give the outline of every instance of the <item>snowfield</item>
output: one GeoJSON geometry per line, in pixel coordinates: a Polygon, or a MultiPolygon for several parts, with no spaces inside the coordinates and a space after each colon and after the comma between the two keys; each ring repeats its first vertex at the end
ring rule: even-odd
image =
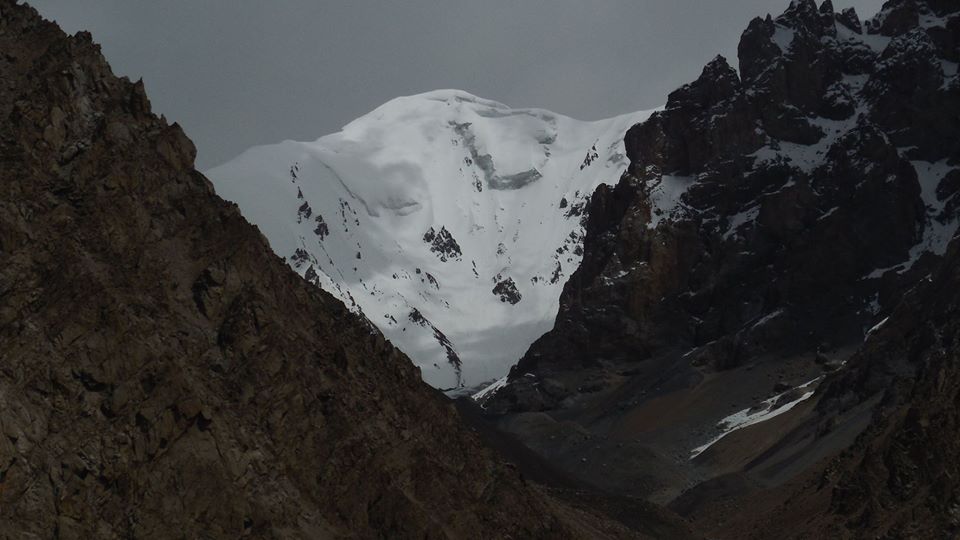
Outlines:
{"type": "Polygon", "coordinates": [[[335,133],[311,142],[290,141],[254,148],[206,173],[222,197],[238,204],[243,214],[265,234],[275,252],[306,278],[343,300],[352,309],[363,314],[420,367],[425,382],[448,391],[464,391],[504,376],[533,341],[553,326],[562,285],[580,263],[583,209],[599,183],[615,183],[628,165],[621,140],[629,127],[646,119],[652,110],[587,123],[539,109],[515,109],[456,90],[442,90],[392,100],[335,133]]]}
{"type": "Polygon", "coordinates": [[[814,395],[816,388],[808,389],[823,378],[821,376],[801,385],[796,388],[779,394],[762,402],[759,406],[741,410],[724,418],[716,425],[720,433],[703,445],[691,450],[689,459],[694,459],[726,436],[736,431],[771,419],[788,412],[796,406],[814,395]],[[788,402],[784,403],[782,397],[791,392],[796,393],[797,390],[805,390],[802,394],[788,402]]]}

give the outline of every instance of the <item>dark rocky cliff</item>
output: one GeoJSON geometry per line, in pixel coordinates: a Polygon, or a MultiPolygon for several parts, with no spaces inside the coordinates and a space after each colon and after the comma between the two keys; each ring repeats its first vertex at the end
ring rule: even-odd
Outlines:
{"type": "MultiPolygon", "coordinates": [[[[591,200],[584,263],[565,288],[555,329],[535,344],[514,371],[514,379],[525,373],[634,363],[675,347],[691,353],[693,364],[721,370],[741,365],[765,349],[833,347],[860,338],[873,318],[896,303],[899,294],[926,265],[906,263],[940,227],[955,228],[956,212],[952,199],[960,173],[943,161],[958,156],[960,124],[960,90],[954,70],[956,18],[937,18],[934,11],[924,11],[927,27],[890,23],[905,9],[895,2],[867,26],[874,34],[860,36],[854,13],[834,14],[828,2],[821,9],[807,1],[793,3],[781,17],[753,20],[740,41],[740,75],[720,56],[705,67],[700,79],[670,94],[665,110],[630,130],[625,139],[632,166],[615,188],[601,187],[591,200]],[[671,215],[661,217],[655,195],[662,184],[679,179],[682,193],[671,215]],[[944,172],[933,178],[933,198],[924,199],[925,172],[912,162],[941,164],[944,172]],[[884,36],[884,22],[898,33],[884,36]]],[[[515,384],[518,408],[556,407],[575,390],[557,386],[527,394],[515,384]]]]}
{"type": "MultiPolygon", "coordinates": [[[[508,384],[483,405],[529,445],[603,487],[669,501],[688,490],[678,507],[691,513],[718,492],[727,496],[780,487],[854,444],[857,434],[868,433],[848,460],[833,510],[856,508],[865,527],[913,526],[936,513],[936,524],[924,531],[943,531],[949,505],[941,501],[931,512],[896,502],[953,489],[933,479],[958,461],[955,430],[930,443],[930,458],[913,439],[917,420],[934,416],[953,426],[957,372],[937,350],[952,358],[957,348],[934,344],[943,334],[925,322],[940,308],[924,302],[913,317],[917,335],[901,346],[876,345],[873,328],[902,307],[912,292],[938,271],[956,228],[960,153],[959,4],[940,1],[890,0],[873,20],[862,22],[851,9],[836,14],[831,4],[798,0],[778,17],[755,18],[743,34],[739,48],[739,72],[720,56],[706,66],[699,79],[670,94],[666,108],[627,133],[625,141],[632,165],[616,187],[599,187],[590,204],[583,264],[564,288],[555,328],[535,343],[511,373],[508,384]],[[772,411],[790,401],[794,411],[703,448],[720,434],[718,421],[737,411],[772,411]],[[869,495],[889,472],[891,486],[905,473],[910,487],[869,495]],[[641,463],[624,462],[623,449],[646,456],[641,463]],[[910,353],[911,362],[892,361],[895,351],[910,353]],[[870,420],[878,409],[887,412],[884,421],[870,420]],[[880,516],[903,508],[910,515],[880,516]],[[810,398],[801,388],[820,388],[810,398]],[[933,366],[921,376],[916,365],[933,366]]],[[[945,283],[932,296],[949,306],[956,296],[945,283]]],[[[775,519],[766,534],[779,529],[775,519]]]]}
{"type": "Polygon", "coordinates": [[[328,537],[495,538],[615,536],[619,530],[551,501],[492,456],[461,423],[451,404],[424,384],[410,361],[332,297],[302,280],[271,252],[264,238],[193,169],[194,149],[179,127],[153,115],[142,84],[114,77],[88,33],[69,37],[28,7],[6,0],[0,2],[0,303],[0,537],[91,538],[324,538],[328,537]]]}
{"type": "Polygon", "coordinates": [[[870,336],[844,369],[826,382],[814,418],[820,438],[841,428],[845,412],[874,400],[869,423],[855,441],[834,456],[813,466],[795,482],[740,494],[721,489],[722,497],[708,495],[719,483],[687,493],[673,506],[678,509],[696,499],[690,516],[710,537],[733,538],[956,538],[960,533],[960,340],[960,242],[954,240],[937,269],[908,292],[883,326],[870,336]]]}

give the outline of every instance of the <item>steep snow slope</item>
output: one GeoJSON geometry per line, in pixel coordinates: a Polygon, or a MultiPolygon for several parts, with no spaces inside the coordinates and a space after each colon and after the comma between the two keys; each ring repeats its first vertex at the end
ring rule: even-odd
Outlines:
{"type": "Polygon", "coordinates": [[[627,165],[622,140],[626,129],[650,115],[646,111],[595,122],[583,122],[539,109],[515,109],[456,90],[444,90],[392,100],[337,132],[312,142],[288,142],[250,149],[232,161],[206,172],[221,196],[237,203],[246,217],[261,228],[276,253],[289,261],[304,277],[343,299],[347,305],[361,312],[421,367],[424,380],[441,389],[469,388],[502,376],[534,340],[552,327],[562,285],[581,261],[581,217],[585,202],[599,182],[615,183],[627,165]]]}

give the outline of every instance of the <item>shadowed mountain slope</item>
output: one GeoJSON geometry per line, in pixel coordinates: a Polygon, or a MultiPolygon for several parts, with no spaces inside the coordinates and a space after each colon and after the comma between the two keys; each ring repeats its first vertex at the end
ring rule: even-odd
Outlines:
{"type": "Polygon", "coordinates": [[[564,288],[555,328],[532,345],[501,388],[484,396],[486,411],[501,415],[498,424],[565,471],[609,490],[667,503],[698,520],[711,535],[771,537],[796,524],[797,536],[890,534],[895,537],[956,531],[952,465],[958,461],[956,446],[953,323],[955,256],[947,249],[957,230],[960,169],[960,7],[955,2],[890,0],[876,17],[862,22],[852,10],[835,12],[831,3],[798,0],[778,17],[755,18],[741,37],[738,72],[720,56],[707,65],[698,79],[670,94],[666,108],[629,130],[624,141],[631,164],[616,187],[599,186],[588,207],[583,263],[564,288]],[[821,505],[801,508],[786,498],[796,492],[821,505]],[[906,334],[885,338],[896,327],[906,334]]]}
{"type": "Polygon", "coordinates": [[[142,84],[114,77],[88,33],[69,37],[28,7],[4,0],[0,2],[0,241],[0,536],[75,538],[243,537],[274,538],[376,537],[461,538],[618,536],[625,530],[550,500],[497,460],[461,422],[452,405],[424,384],[410,361],[337,300],[300,278],[272,253],[265,239],[193,169],[194,148],[179,128],[152,114],[142,84]]]}

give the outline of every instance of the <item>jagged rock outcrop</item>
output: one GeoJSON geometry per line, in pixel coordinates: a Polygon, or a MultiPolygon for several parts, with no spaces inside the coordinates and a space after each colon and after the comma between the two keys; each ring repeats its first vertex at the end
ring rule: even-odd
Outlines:
{"type": "Polygon", "coordinates": [[[498,296],[501,302],[508,303],[514,306],[522,300],[522,296],[517,289],[516,284],[513,279],[509,277],[505,278],[499,275],[494,278],[495,285],[491,292],[496,296],[498,296]]]}
{"type": "Polygon", "coordinates": [[[1,0],[0,13],[0,298],[0,537],[153,538],[174,536],[211,538],[446,537],[574,537],[616,535],[619,528],[595,528],[586,512],[562,510],[498,461],[463,427],[451,404],[426,386],[410,361],[331,296],[303,280],[272,253],[265,239],[193,169],[194,147],[179,128],[152,114],[142,84],[115,78],[88,33],[68,37],[29,7],[1,0]]]}
{"type": "MultiPolygon", "coordinates": [[[[957,228],[956,198],[960,160],[960,80],[957,75],[960,5],[938,1],[891,0],[876,17],[862,24],[852,9],[836,14],[831,4],[797,0],[780,16],[753,19],[739,45],[739,74],[720,56],[707,65],[698,80],[671,93],[665,109],[627,132],[625,143],[632,164],[615,188],[599,187],[589,204],[583,263],[565,286],[554,330],[537,341],[511,372],[508,383],[484,400],[486,410],[506,415],[501,423],[539,451],[548,452],[546,437],[568,440],[572,421],[598,442],[570,447],[582,457],[581,465],[557,451],[554,458],[604,486],[635,486],[621,477],[652,482],[643,493],[667,501],[693,486],[721,475],[741,474],[692,492],[680,505],[693,509],[721,485],[740,493],[781,484],[812,468],[815,461],[851,445],[882,394],[904,373],[880,368],[865,351],[854,355],[866,336],[937,266],[957,228]],[[732,412],[748,418],[768,402],[787,405],[769,427],[743,431],[707,451],[730,430],[732,412]],[[856,394],[835,399],[836,382],[819,392],[788,390],[834,380],[828,373],[856,368],[862,380],[856,394]],[[635,470],[610,465],[621,446],[650,451],[647,462],[635,470]],[[678,470],[679,480],[663,473],[678,470]]],[[[892,509],[891,498],[865,496],[857,504],[873,509],[857,519],[916,524],[921,518],[880,519],[877,508],[892,509]]],[[[910,488],[925,493],[934,475],[923,472],[910,488]]],[[[903,455],[902,440],[887,437],[885,451],[903,455]]],[[[935,459],[949,459],[953,449],[945,441],[935,459]]],[[[851,476],[874,487],[870,471],[851,476]]],[[[942,405],[951,394],[930,399],[942,405]]],[[[717,525],[710,534],[727,534],[717,525]]]]}
{"type": "Polygon", "coordinates": [[[443,262],[450,260],[460,260],[462,254],[460,246],[445,227],[441,227],[439,232],[435,231],[432,226],[423,236],[423,241],[430,246],[430,251],[436,254],[439,259],[443,262]]]}
{"type": "MultiPolygon", "coordinates": [[[[955,225],[955,214],[942,212],[954,191],[943,181],[958,151],[956,133],[958,128],[956,75],[931,42],[926,28],[913,28],[891,39],[882,51],[874,50],[834,21],[852,19],[850,11],[835,18],[830,6],[797,1],[779,18],[754,19],[742,37],[740,62],[743,81],[721,56],[707,65],[698,80],[672,93],[665,109],[630,130],[625,140],[632,166],[616,188],[599,187],[590,204],[584,263],[565,288],[555,330],[532,347],[513,373],[562,371],[605,362],[632,363],[679,345],[707,366],[718,370],[738,366],[762,349],[781,349],[791,338],[782,331],[758,332],[751,324],[781,310],[795,332],[802,329],[802,348],[859,339],[875,313],[862,309],[879,293],[880,303],[892,308],[898,283],[912,282],[901,273],[875,271],[896,266],[925,248],[943,253],[944,237],[931,244],[936,228],[955,225]],[[919,171],[916,162],[942,165],[943,171],[919,171]],[[661,193],[666,186],[676,200],[666,204],[661,193]]],[[[558,406],[565,396],[541,396],[542,405],[517,403],[520,409],[558,406]]],[[[877,20],[887,20],[898,4],[889,6],[877,20]]],[[[939,21],[948,27],[955,17],[939,21]]]]}

